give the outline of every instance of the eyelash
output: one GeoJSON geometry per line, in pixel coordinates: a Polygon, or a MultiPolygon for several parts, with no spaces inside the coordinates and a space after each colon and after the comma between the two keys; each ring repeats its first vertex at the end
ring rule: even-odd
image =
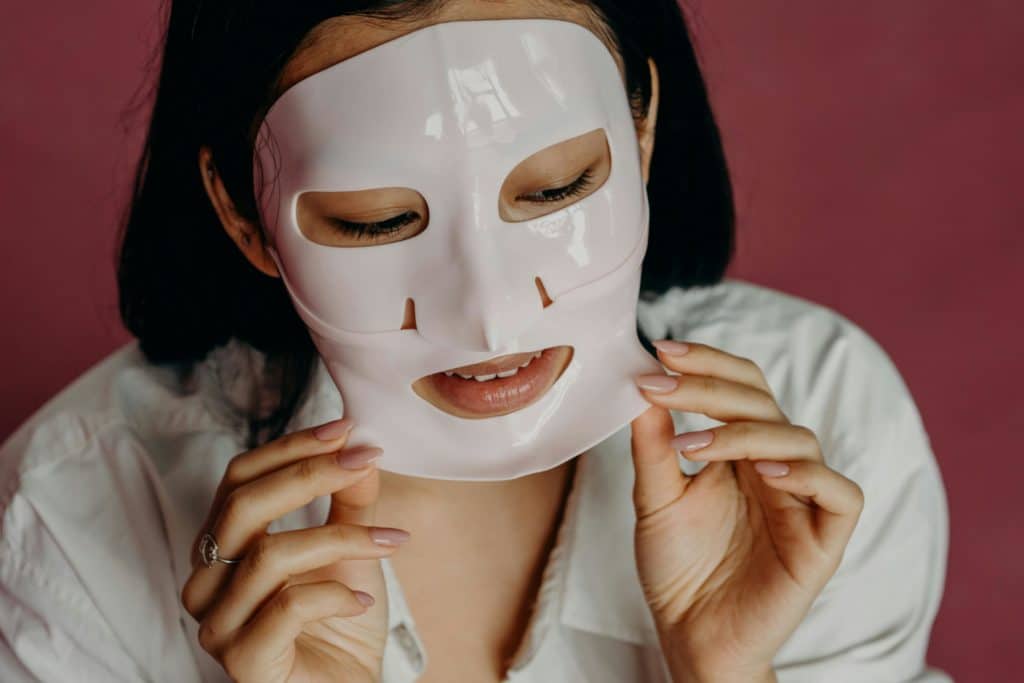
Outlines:
{"type": "MultiPolygon", "coordinates": [[[[340,230],[355,237],[360,237],[365,235],[376,236],[386,235],[396,232],[406,225],[419,218],[419,213],[408,211],[384,221],[365,223],[353,222],[331,217],[330,221],[340,230]]],[[[526,195],[521,195],[516,198],[537,204],[555,202],[579,195],[589,188],[592,178],[591,170],[587,169],[575,180],[567,186],[542,190],[526,195]],[[532,198],[539,194],[544,198],[532,198]]]]}
{"type": "Polygon", "coordinates": [[[587,169],[574,181],[568,185],[560,188],[547,189],[526,195],[521,195],[516,199],[522,199],[534,203],[545,203],[563,200],[568,197],[577,196],[589,187],[592,176],[590,169],[587,169]],[[545,198],[537,199],[530,199],[539,194],[545,198]]]}
{"type": "Polygon", "coordinates": [[[367,235],[373,236],[386,235],[396,232],[406,225],[419,218],[419,213],[408,211],[404,213],[383,221],[367,223],[352,222],[337,218],[330,218],[330,220],[339,230],[355,237],[367,235]]]}

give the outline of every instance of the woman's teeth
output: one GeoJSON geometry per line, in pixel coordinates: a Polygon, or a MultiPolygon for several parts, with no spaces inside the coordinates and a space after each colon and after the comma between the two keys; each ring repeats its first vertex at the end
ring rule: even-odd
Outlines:
{"type": "Polygon", "coordinates": [[[474,379],[480,382],[488,381],[494,379],[495,377],[502,378],[510,377],[518,373],[519,369],[524,368],[535,359],[540,357],[542,353],[539,351],[517,367],[502,372],[479,375],[472,375],[453,372],[455,371],[445,371],[446,376],[451,376],[456,374],[463,379],[474,379]]]}

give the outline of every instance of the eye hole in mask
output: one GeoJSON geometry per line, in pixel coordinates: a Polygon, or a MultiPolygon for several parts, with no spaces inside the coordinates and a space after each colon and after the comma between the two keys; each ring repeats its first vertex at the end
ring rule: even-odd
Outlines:
{"type": "Polygon", "coordinates": [[[429,211],[425,200],[419,192],[403,186],[354,191],[323,192],[305,192],[300,195],[296,209],[296,220],[303,234],[311,241],[328,246],[349,247],[365,247],[408,239],[422,232],[429,223],[429,211]]]}
{"type": "Polygon", "coordinates": [[[547,147],[531,155],[514,167],[503,183],[499,193],[498,214],[505,222],[524,222],[548,215],[575,203],[590,195],[604,185],[611,172],[611,157],[605,129],[599,128],[547,147]]]}
{"type": "MultiPolygon", "coordinates": [[[[303,234],[311,241],[328,246],[347,247],[363,247],[391,243],[409,239],[423,232],[429,224],[429,209],[423,196],[414,189],[403,187],[388,187],[365,190],[328,192],[322,191],[303,192],[298,198],[296,220],[303,234]]],[[[505,222],[522,222],[542,217],[576,203],[601,187],[609,176],[611,165],[610,152],[605,131],[600,128],[546,147],[523,160],[506,176],[499,193],[498,214],[505,222]]]]}

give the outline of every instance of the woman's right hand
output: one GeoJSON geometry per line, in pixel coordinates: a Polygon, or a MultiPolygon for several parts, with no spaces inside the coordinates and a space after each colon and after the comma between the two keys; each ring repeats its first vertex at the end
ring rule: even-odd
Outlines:
{"type": "Polygon", "coordinates": [[[226,469],[203,527],[198,531],[192,550],[192,574],[182,589],[181,600],[187,611],[200,623],[198,640],[236,682],[253,683],[340,681],[351,683],[379,680],[388,622],[387,599],[380,558],[390,555],[409,533],[397,529],[366,526],[372,521],[379,488],[379,474],[371,459],[381,453],[380,448],[344,448],[352,422],[339,420],[319,427],[298,431],[236,456],[226,469]],[[330,510],[324,525],[267,535],[267,526],[274,520],[326,494],[332,494],[330,510]],[[220,557],[242,560],[237,564],[215,563],[208,568],[198,556],[199,539],[208,529],[215,536],[220,557]]]}

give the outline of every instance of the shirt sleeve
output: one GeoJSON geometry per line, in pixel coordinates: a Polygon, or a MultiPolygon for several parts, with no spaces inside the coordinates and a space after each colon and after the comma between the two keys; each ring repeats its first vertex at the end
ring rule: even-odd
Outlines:
{"type": "Polygon", "coordinates": [[[42,525],[23,526],[35,519],[31,507],[17,495],[7,509],[6,525],[18,524],[17,533],[29,533],[33,547],[33,558],[26,558],[9,541],[7,527],[0,541],[0,678],[4,683],[90,681],[141,681],[147,678],[115,637],[62,556],[58,547],[42,525]]]}
{"type": "Polygon", "coordinates": [[[193,660],[183,636],[164,532],[135,435],[114,413],[69,409],[31,420],[0,448],[0,681],[182,681],[195,681],[193,660]]]}
{"type": "Polygon", "coordinates": [[[861,486],[865,499],[864,508],[838,569],[810,609],[808,615],[779,652],[775,664],[779,683],[830,681],[834,683],[946,683],[952,680],[946,673],[928,666],[925,660],[931,629],[944,589],[948,545],[948,509],[944,487],[931,445],[917,408],[897,369],[882,349],[860,329],[850,324],[839,371],[821,374],[830,386],[817,388],[811,395],[828,407],[816,428],[827,464],[861,486]]]}

